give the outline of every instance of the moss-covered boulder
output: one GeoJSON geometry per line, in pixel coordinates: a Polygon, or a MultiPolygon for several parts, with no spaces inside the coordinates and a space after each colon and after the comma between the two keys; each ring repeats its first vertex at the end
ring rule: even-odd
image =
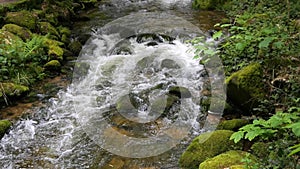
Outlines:
{"type": "Polygon", "coordinates": [[[263,74],[261,65],[258,63],[253,63],[239,71],[234,73],[229,77],[226,79],[227,89],[227,94],[228,98],[234,105],[238,107],[247,115],[249,115],[253,108],[257,106],[258,104],[258,100],[263,99],[265,95],[263,78],[263,74]]]}
{"type": "Polygon", "coordinates": [[[228,0],[194,0],[192,6],[193,4],[193,8],[207,10],[217,9],[216,8],[221,6],[228,0]]]}
{"type": "Polygon", "coordinates": [[[6,105],[10,103],[10,99],[14,99],[23,95],[29,91],[29,88],[27,86],[19,85],[12,83],[1,83],[0,81],[0,105],[2,106],[6,105]]]}
{"type": "Polygon", "coordinates": [[[55,27],[50,24],[52,23],[46,22],[38,22],[38,29],[39,33],[41,33],[43,35],[49,34],[57,38],[59,37],[59,34],[55,27]]]}
{"type": "MultiPolygon", "coordinates": [[[[22,41],[22,40],[19,36],[15,35],[12,33],[11,32],[0,29],[0,44],[10,45],[16,42],[17,41],[22,41]]],[[[5,48],[5,46],[2,47],[5,48]]]]}
{"type": "Polygon", "coordinates": [[[52,60],[48,62],[44,65],[44,67],[45,69],[51,71],[52,70],[59,71],[61,69],[61,65],[59,61],[57,60],[52,60]]]}
{"type": "Polygon", "coordinates": [[[44,44],[48,50],[48,55],[49,55],[51,59],[56,60],[63,60],[64,50],[59,46],[63,45],[63,43],[55,40],[50,39],[46,39],[44,42],[44,44]]]}
{"type": "Polygon", "coordinates": [[[32,13],[29,11],[22,10],[24,11],[13,12],[9,12],[6,14],[5,21],[7,23],[12,23],[20,26],[25,27],[31,30],[34,30],[36,28],[37,16],[36,16],[32,13]]]}
{"type": "Polygon", "coordinates": [[[7,24],[3,26],[2,29],[2,30],[11,32],[12,33],[20,37],[21,39],[22,37],[22,40],[26,41],[26,40],[31,38],[32,36],[32,32],[27,28],[19,26],[15,24],[7,24]]]}
{"type": "Polygon", "coordinates": [[[241,127],[248,124],[249,122],[248,120],[244,119],[233,119],[231,120],[225,120],[220,123],[219,124],[217,127],[218,130],[229,130],[236,131],[241,127]]]}
{"type": "Polygon", "coordinates": [[[267,143],[261,142],[257,142],[253,144],[250,149],[251,149],[251,153],[256,156],[260,158],[264,158],[269,156],[270,152],[269,147],[270,145],[267,143]]]}
{"type": "Polygon", "coordinates": [[[219,154],[227,151],[234,148],[241,148],[241,144],[236,144],[231,140],[230,139],[231,134],[232,136],[233,131],[225,130],[217,130],[215,131],[201,134],[201,135],[195,138],[185,151],[180,158],[179,163],[182,168],[187,169],[197,169],[199,168],[199,164],[206,160],[206,159],[211,158],[219,154]]]}
{"type": "Polygon", "coordinates": [[[61,35],[60,41],[66,44],[69,44],[70,43],[70,39],[71,31],[69,28],[65,27],[58,27],[59,34],[61,35]]]}
{"type": "Polygon", "coordinates": [[[12,123],[8,120],[0,120],[0,139],[4,136],[8,129],[11,127],[12,123]]]}
{"type": "Polygon", "coordinates": [[[246,152],[242,151],[235,150],[231,150],[231,151],[226,152],[212,158],[206,160],[200,164],[199,169],[221,169],[228,168],[234,165],[243,165],[243,164],[242,160],[245,158],[250,158],[253,163],[256,161],[256,157],[246,152]]]}

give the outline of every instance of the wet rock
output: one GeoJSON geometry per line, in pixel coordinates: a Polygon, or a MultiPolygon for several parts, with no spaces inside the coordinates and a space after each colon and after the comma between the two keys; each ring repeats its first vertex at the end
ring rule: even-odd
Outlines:
{"type": "Polygon", "coordinates": [[[136,67],[136,69],[140,71],[144,69],[145,68],[149,67],[153,64],[155,57],[156,56],[149,56],[145,57],[137,62],[136,67]]]}
{"type": "Polygon", "coordinates": [[[12,33],[20,37],[21,39],[22,37],[22,40],[26,41],[26,40],[31,38],[32,36],[32,32],[27,28],[19,26],[15,24],[7,24],[3,26],[2,29],[2,30],[11,32],[12,33]]]}
{"type": "Polygon", "coordinates": [[[13,124],[8,120],[0,120],[0,141],[2,138],[11,126],[13,124]]]}
{"type": "Polygon", "coordinates": [[[37,16],[36,16],[32,13],[28,11],[22,10],[24,11],[13,12],[9,12],[6,14],[5,21],[7,23],[12,23],[20,26],[25,27],[31,30],[34,30],[36,28],[37,16]]]}
{"type": "Polygon", "coordinates": [[[107,62],[106,63],[106,64],[101,67],[102,71],[102,74],[106,76],[111,76],[120,64],[122,64],[122,61],[125,59],[121,57],[116,57],[118,58],[114,58],[114,59],[107,62]]]}
{"type": "Polygon", "coordinates": [[[199,168],[199,164],[206,160],[207,159],[215,156],[221,153],[225,152],[229,150],[233,147],[241,147],[241,145],[237,144],[236,144],[231,140],[229,140],[231,135],[233,134],[233,131],[225,130],[216,130],[216,131],[204,133],[195,138],[185,151],[180,158],[179,163],[182,168],[187,169],[197,169],[199,168]]]}
{"type": "Polygon", "coordinates": [[[174,60],[168,59],[164,59],[163,61],[162,59],[161,66],[162,70],[163,68],[174,69],[179,69],[180,67],[174,60]]]}
{"type": "Polygon", "coordinates": [[[259,63],[254,63],[250,65],[239,71],[234,73],[229,77],[226,79],[227,89],[227,94],[228,98],[233,104],[241,109],[245,114],[246,115],[251,115],[252,109],[258,105],[258,100],[263,99],[265,95],[263,74],[262,69],[259,63]]]}
{"type": "Polygon", "coordinates": [[[233,150],[226,152],[212,158],[206,160],[200,164],[199,169],[213,169],[228,168],[233,165],[241,165],[246,163],[241,161],[244,159],[246,157],[251,159],[251,163],[249,164],[248,163],[246,164],[251,166],[251,165],[255,164],[256,158],[256,157],[247,152],[243,151],[233,150]]]}
{"type": "Polygon", "coordinates": [[[90,66],[87,62],[79,61],[75,63],[73,75],[74,80],[76,79],[80,79],[80,78],[85,76],[87,75],[90,68],[90,66]]]}
{"type": "Polygon", "coordinates": [[[59,61],[57,60],[52,60],[48,62],[44,65],[44,68],[49,71],[53,70],[54,71],[60,71],[61,67],[61,65],[59,61]]]}
{"type": "Polygon", "coordinates": [[[180,98],[190,98],[192,96],[190,92],[187,88],[179,86],[174,86],[169,89],[169,94],[176,96],[180,98]]]}
{"type": "Polygon", "coordinates": [[[220,123],[219,124],[217,127],[218,130],[229,130],[236,131],[243,126],[248,124],[249,122],[248,120],[244,119],[233,119],[231,120],[225,120],[220,123]]]}
{"type": "Polygon", "coordinates": [[[158,44],[159,43],[153,41],[148,43],[147,42],[146,46],[157,46],[158,44]]]}

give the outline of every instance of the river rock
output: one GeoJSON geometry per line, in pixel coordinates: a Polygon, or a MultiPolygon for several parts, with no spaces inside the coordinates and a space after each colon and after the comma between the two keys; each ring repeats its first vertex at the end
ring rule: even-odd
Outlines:
{"type": "Polygon", "coordinates": [[[265,94],[263,79],[263,74],[261,65],[258,63],[253,63],[239,71],[236,72],[226,79],[227,89],[227,94],[229,101],[242,110],[245,115],[251,115],[252,109],[256,107],[258,105],[258,101],[264,98],[265,94]]]}
{"type": "Polygon", "coordinates": [[[8,120],[0,120],[0,139],[2,139],[2,138],[11,126],[13,124],[8,120]]]}
{"type": "MultiPolygon", "coordinates": [[[[253,161],[252,162],[253,165],[255,163],[256,159],[256,157],[252,155],[247,152],[236,150],[231,150],[214,157],[206,160],[200,164],[199,169],[223,169],[228,168],[234,165],[243,165],[244,163],[245,162],[240,162],[245,158],[249,158],[253,161]]],[[[251,164],[247,164],[247,165],[251,165],[251,164]]]]}
{"type": "Polygon", "coordinates": [[[20,26],[25,27],[31,30],[34,30],[36,28],[37,16],[36,16],[32,13],[28,11],[22,10],[24,11],[12,12],[7,12],[5,19],[5,22],[8,23],[12,23],[20,26]]]}
{"type": "Polygon", "coordinates": [[[199,164],[206,160],[206,159],[211,158],[219,154],[227,151],[231,149],[233,148],[231,147],[241,148],[241,144],[235,144],[231,139],[230,141],[230,137],[233,133],[233,131],[225,130],[216,130],[216,131],[204,133],[195,138],[185,151],[180,158],[179,163],[182,168],[187,169],[197,169],[199,168],[199,164]]]}
{"type": "Polygon", "coordinates": [[[162,59],[161,66],[162,70],[163,68],[172,69],[179,69],[180,67],[174,60],[168,59],[164,59],[163,61],[162,59]]]}
{"type": "Polygon", "coordinates": [[[7,24],[3,26],[2,29],[2,30],[11,32],[12,33],[20,37],[21,39],[22,37],[22,40],[26,41],[26,40],[31,38],[32,36],[32,32],[27,28],[19,26],[15,24],[7,24]]]}

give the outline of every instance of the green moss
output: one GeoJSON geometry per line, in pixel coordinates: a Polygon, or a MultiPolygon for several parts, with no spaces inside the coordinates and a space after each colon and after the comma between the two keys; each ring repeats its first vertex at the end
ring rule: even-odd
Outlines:
{"type": "Polygon", "coordinates": [[[28,39],[30,39],[32,36],[32,32],[27,28],[22,27],[15,24],[7,24],[3,26],[2,29],[3,30],[8,31],[20,37],[25,41],[28,39]]]}
{"type": "Polygon", "coordinates": [[[225,120],[220,123],[217,127],[218,130],[229,130],[236,131],[241,127],[249,123],[248,120],[242,119],[233,119],[231,120],[225,120]]]}
{"type": "Polygon", "coordinates": [[[252,155],[248,153],[243,151],[232,150],[227,152],[226,152],[214,157],[210,159],[206,160],[200,164],[199,169],[220,169],[227,168],[233,165],[243,165],[242,159],[246,158],[250,158],[253,162],[256,161],[256,158],[252,155]]]}
{"type": "Polygon", "coordinates": [[[47,47],[48,51],[48,55],[52,58],[50,59],[57,60],[63,60],[63,56],[64,52],[63,48],[62,48],[59,46],[64,44],[63,43],[55,40],[50,39],[46,39],[44,43],[44,45],[47,47]]]}
{"type": "Polygon", "coordinates": [[[215,8],[219,7],[224,4],[227,0],[194,0],[192,6],[193,4],[193,8],[206,10],[217,9],[215,8]]]}
{"type": "Polygon", "coordinates": [[[16,35],[13,34],[13,33],[0,29],[0,44],[3,44],[10,45],[18,41],[22,41],[21,38],[16,35]]]}
{"type": "Polygon", "coordinates": [[[71,52],[72,52],[76,55],[78,55],[80,52],[82,48],[82,44],[78,41],[72,41],[68,46],[71,52]]]}
{"type": "Polygon", "coordinates": [[[0,139],[4,136],[8,129],[11,127],[12,123],[8,120],[0,120],[0,139]]]}
{"type": "Polygon", "coordinates": [[[242,145],[236,144],[231,140],[229,140],[230,136],[232,135],[233,131],[225,130],[217,130],[215,131],[201,134],[201,135],[195,138],[182,155],[179,161],[179,163],[182,168],[191,169],[196,169],[198,168],[200,163],[201,163],[207,159],[229,150],[233,148],[240,148],[241,146],[242,145]]]}
{"type": "Polygon", "coordinates": [[[7,23],[12,23],[20,26],[25,27],[31,30],[34,30],[36,26],[37,17],[30,12],[28,11],[22,10],[24,11],[14,12],[9,12],[6,14],[5,21],[7,23]]]}
{"type": "Polygon", "coordinates": [[[61,66],[60,62],[57,60],[52,60],[48,62],[44,65],[44,68],[47,70],[60,70],[61,66]]]}
{"type": "Polygon", "coordinates": [[[24,93],[29,91],[29,88],[27,86],[19,85],[12,83],[1,83],[1,88],[0,97],[2,97],[4,93],[7,96],[20,96],[24,93]]]}
{"type": "Polygon", "coordinates": [[[228,168],[232,169],[245,169],[245,165],[233,165],[228,168]]]}
{"type": "Polygon", "coordinates": [[[232,74],[231,76],[226,79],[227,89],[227,95],[230,101],[232,101],[234,105],[238,106],[240,108],[246,113],[247,113],[251,112],[252,108],[256,106],[258,100],[264,98],[265,94],[263,80],[262,68],[260,64],[258,63],[253,63],[241,70],[232,74]]]}
{"type": "Polygon", "coordinates": [[[251,146],[251,150],[254,155],[260,158],[264,158],[268,156],[270,152],[268,143],[261,142],[257,142],[255,143],[251,146]]]}
{"type": "Polygon", "coordinates": [[[49,33],[52,35],[57,36],[55,37],[59,37],[59,34],[55,27],[52,26],[51,23],[47,22],[39,22],[38,24],[38,28],[39,32],[43,35],[45,35],[49,33]]]}

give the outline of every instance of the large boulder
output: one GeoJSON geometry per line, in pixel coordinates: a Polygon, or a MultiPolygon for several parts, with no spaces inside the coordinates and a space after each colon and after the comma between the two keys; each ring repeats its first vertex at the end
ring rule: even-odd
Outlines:
{"type": "Polygon", "coordinates": [[[242,110],[245,114],[246,115],[250,115],[253,108],[254,108],[258,105],[258,101],[264,98],[265,96],[262,67],[259,63],[253,63],[239,71],[236,72],[226,79],[227,89],[227,95],[229,100],[236,106],[242,110]]]}
{"type": "Polygon", "coordinates": [[[32,13],[28,11],[22,10],[24,11],[13,12],[9,12],[6,14],[5,21],[7,23],[12,23],[20,26],[25,27],[31,30],[34,30],[36,28],[37,16],[32,13]]]}
{"type": "Polygon", "coordinates": [[[206,159],[211,158],[219,154],[227,151],[234,148],[239,148],[242,146],[239,144],[235,144],[231,139],[230,141],[230,137],[233,133],[233,131],[225,130],[217,130],[215,131],[201,134],[201,135],[195,138],[182,155],[179,161],[180,166],[185,169],[197,169],[199,168],[199,164],[206,160],[206,159]]]}
{"type": "MultiPolygon", "coordinates": [[[[244,160],[242,159],[249,158],[253,164],[256,160],[255,156],[252,155],[247,152],[236,150],[232,150],[227,152],[226,152],[212,158],[206,160],[200,164],[199,169],[218,169],[231,168],[231,166],[235,166],[236,169],[239,165],[239,167],[245,163],[241,161],[244,160]]],[[[249,165],[248,163],[247,165],[249,165]]]]}
{"type": "Polygon", "coordinates": [[[8,120],[0,120],[0,139],[4,136],[8,129],[11,127],[12,123],[8,120]]]}

